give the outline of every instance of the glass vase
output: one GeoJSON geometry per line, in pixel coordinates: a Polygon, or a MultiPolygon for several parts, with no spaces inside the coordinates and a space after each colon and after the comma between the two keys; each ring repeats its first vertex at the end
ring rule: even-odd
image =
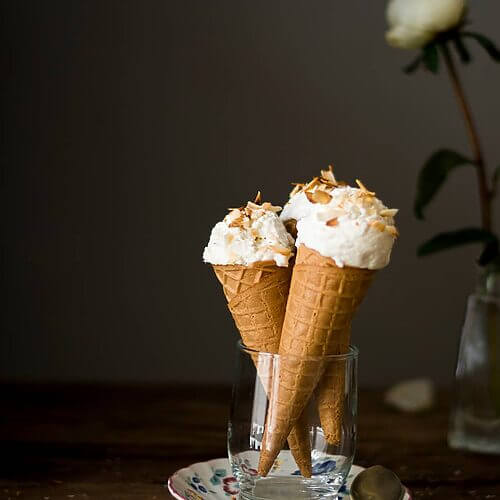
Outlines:
{"type": "Polygon", "coordinates": [[[484,453],[500,454],[500,266],[489,266],[481,275],[477,291],[468,298],[465,319],[460,342],[455,378],[455,395],[451,414],[448,441],[450,447],[484,453]]]}
{"type": "Polygon", "coordinates": [[[356,437],[357,397],[357,348],[346,346],[346,354],[332,356],[299,358],[254,351],[239,343],[237,353],[237,371],[234,379],[232,401],[228,429],[228,453],[233,472],[240,485],[241,499],[305,499],[336,498],[348,475],[354,458],[356,437]],[[339,416],[340,439],[334,444],[327,441],[321,425],[316,394],[312,393],[301,420],[305,427],[313,473],[310,478],[303,477],[287,444],[283,447],[268,475],[264,478],[257,473],[266,419],[269,409],[269,395],[276,392],[286,366],[290,366],[290,362],[306,363],[310,371],[325,374],[336,373],[338,383],[331,385],[331,400],[340,400],[342,409],[339,416]]]}

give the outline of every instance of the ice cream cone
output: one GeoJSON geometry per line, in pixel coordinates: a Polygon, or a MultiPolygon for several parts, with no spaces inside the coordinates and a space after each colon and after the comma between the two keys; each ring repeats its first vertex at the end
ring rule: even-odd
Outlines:
{"type": "MultiPolygon", "coordinates": [[[[345,363],[339,362],[334,362],[327,366],[321,378],[316,391],[317,399],[317,406],[320,419],[325,438],[329,444],[336,445],[341,441],[342,435],[342,417],[344,404],[345,390],[345,363]]],[[[338,348],[336,354],[345,354],[351,342],[351,327],[339,333],[339,340],[337,344],[338,348]]],[[[354,306],[358,308],[359,303],[354,306]]]]}
{"type": "MultiPolygon", "coordinates": [[[[230,311],[246,347],[261,352],[278,353],[282,328],[292,272],[291,266],[287,267],[279,267],[273,262],[258,262],[251,266],[235,265],[213,265],[215,273],[223,287],[230,311]]],[[[304,477],[311,477],[311,453],[309,431],[307,427],[307,422],[299,422],[290,434],[289,443],[290,449],[301,472],[304,477]]],[[[256,366],[259,377],[268,395],[272,382],[272,366],[267,362],[256,355],[253,360],[256,366]]]]}
{"type": "MultiPolygon", "coordinates": [[[[323,374],[316,390],[317,406],[321,424],[326,441],[330,444],[335,445],[341,441],[342,435],[342,417],[344,409],[345,385],[345,373],[346,363],[337,360],[326,366],[323,374]]],[[[345,354],[350,343],[350,328],[342,333],[338,346],[337,354],[345,354]]]]}
{"type": "Polygon", "coordinates": [[[321,361],[321,357],[338,353],[345,332],[349,330],[352,319],[373,278],[374,271],[350,267],[339,268],[332,259],[302,245],[298,249],[296,263],[294,267],[279,349],[280,359],[280,374],[279,381],[274,380],[259,464],[259,473],[264,476],[268,473],[287,438],[292,427],[298,420],[323,373],[324,365],[321,361]]]}
{"type": "Polygon", "coordinates": [[[291,267],[279,267],[273,262],[260,262],[251,266],[235,265],[214,265],[213,267],[216,275],[223,287],[224,293],[228,302],[228,306],[245,345],[251,349],[261,352],[269,352],[274,353],[278,351],[291,276],[291,267]]]}

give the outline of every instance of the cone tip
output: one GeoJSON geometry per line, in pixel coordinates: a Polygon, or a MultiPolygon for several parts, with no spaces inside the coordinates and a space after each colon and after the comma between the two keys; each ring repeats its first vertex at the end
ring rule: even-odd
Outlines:
{"type": "Polygon", "coordinates": [[[260,476],[266,477],[268,474],[274,463],[274,459],[270,453],[263,452],[261,451],[259,463],[258,468],[258,472],[260,476]]]}

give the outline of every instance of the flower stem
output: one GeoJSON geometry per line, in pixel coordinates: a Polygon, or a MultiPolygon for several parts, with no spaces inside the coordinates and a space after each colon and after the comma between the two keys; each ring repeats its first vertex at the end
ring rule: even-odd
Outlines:
{"type": "MultiPolygon", "coordinates": [[[[476,169],[479,192],[482,228],[490,232],[492,228],[492,210],[493,188],[489,189],[485,162],[477,130],[473,118],[470,106],[468,102],[452,56],[444,41],[440,45],[457,101],[462,112],[473,154],[473,158],[476,169]]],[[[498,416],[500,416],[500,364],[498,358],[498,334],[496,320],[496,311],[491,309],[490,305],[486,305],[486,324],[488,340],[489,364],[489,388],[493,404],[498,416]]]]}
{"type": "Polygon", "coordinates": [[[492,225],[492,212],[491,207],[492,193],[488,186],[485,162],[477,130],[473,118],[470,106],[466,98],[465,92],[451,54],[445,42],[440,45],[451,81],[456,98],[462,112],[473,154],[473,158],[476,169],[479,191],[482,227],[487,231],[491,231],[492,225]]]}

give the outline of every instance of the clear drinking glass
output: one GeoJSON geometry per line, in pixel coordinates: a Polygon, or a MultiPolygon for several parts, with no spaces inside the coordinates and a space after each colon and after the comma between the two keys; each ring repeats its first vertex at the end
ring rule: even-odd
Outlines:
{"type": "Polygon", "coordinates": [[[448,442],[452,448],[463,449],[479,452],[500,454],[500,267],[486,268],[482,276],[477,292],[468,298],[465,322],[462,331],[455,378],[455,399],[451,414],[448,442]]]}
{"type": "Polygon", "coordinates": [[[307,357],[308,367],[317,368],[318,373],[336,374],[335,384],[330,384],[333,398],[341,399],[340,424],[340,438],[336,446],[327,442],[321,425],[317,405],[317,390],[312,394],[302,420],[307,427],[311,448],[312,478],[302,477],[287,445],[280,452],[269,474],[262,478],[257,471],[262,440],[268,407],[268,392],[275,390],[280,378],[280,368],[284,357],[248,349],[239,342],[237,351],[238,355],[237,372],[233,387],[232,402],[228,430],[228,453],[234,475],[240,483],[241,499],[306,499],[335,498],[342,487],[353,463],[356,441],[357,394],[357,366],[358,350],[352,346],[345,347],[346,354],[321,357],[307,357]]]}

